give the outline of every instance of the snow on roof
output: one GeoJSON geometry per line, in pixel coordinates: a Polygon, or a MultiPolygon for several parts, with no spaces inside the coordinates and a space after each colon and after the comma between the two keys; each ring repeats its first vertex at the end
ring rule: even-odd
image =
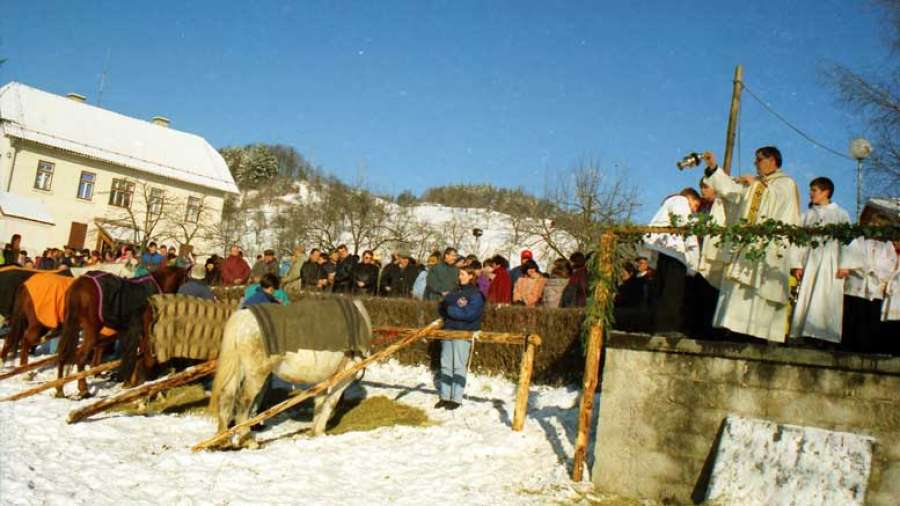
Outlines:
{"type": "Polygon", "coordinates": [[[238,189],[224,160],[218,152],[202,137],[120,114],[81,102],[33,88],[17,82],[11,82],[0,88],[0,125],[4,134],[61,149],[92,158],[169,178],[231,193],[237,193],[238,189]]]}
{"type": "Polygon", "coordinates": [[[6,192],[0,191],[0,215],[21,218],[45,223],[53,225],[55,224],[51,214],[47,211],[44,205],[38,200],[6,192]]]}

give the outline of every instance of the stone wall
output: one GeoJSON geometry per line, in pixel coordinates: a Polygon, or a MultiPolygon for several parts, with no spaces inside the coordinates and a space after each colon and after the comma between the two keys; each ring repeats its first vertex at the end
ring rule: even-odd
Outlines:
{"type": "Polygon", "coordinates": [[[725,416],[733,414],[784,423],[866,435],[876,438],[876,442],[866,502],[875,505],[894,505],[900,495],[900,358],[893,359],[755,344],[719,343],[615,333],[608,338],[604,363],[592,478],[597,488],[622,495],[682,503],[703,500],[717,440],[725,416]]]}

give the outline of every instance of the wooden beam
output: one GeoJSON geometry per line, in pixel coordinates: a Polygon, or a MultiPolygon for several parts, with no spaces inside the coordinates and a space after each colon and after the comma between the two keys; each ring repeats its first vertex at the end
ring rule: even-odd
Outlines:
{"type": "MultiPolygon", "coordinates": [[[[526,343],[526,336],[523,334],[500,332],[495,332],[452,330],[439,330],[433,332],[424,338],[428,339],[451,340],[470,340],[474,338],[479,342],[503,344],[521,345],[526,343]]],[[[380,344],[396,341],[417,331],[417,329],[397,327],[374,327],[373,334],[382,336],[374,342],[380,344]]]]}
{"type": "MultiPolygon", "coordinates": [[[[602,352],[604,327],[602,319],[598,319],[592,326],[589,334],[588,347],[585,359],[585,366],[579,415],[579,423],[576,437],[572,477],[573,481],[581,482],[591,426],[594,396],[598,382],[600,357],[602,352]]],[[[614,232],[608,231],[601,236],[598,260],[602,269],[601,276],[605,279],[609,280],[613,279],[613,266],[616,238],[614,232]]],[[[597,282],[592,303],[594,309],[605,314],[610,295],[608,287],[603,282],[597,282]]]]}
{"type": "Polygon", "coordinates": [[[36,361],[32,362],[23,366],[16,367],[6,372],[0,373],[0,380],[6,379],[32,370],[56,364],[57,358],[56,354],[36,361]]]}
{"type": "Polygon", "coordinates": [[[514,415],[511,428],[515,431],[520,431],[524,428],[524,423],[527,412],[530,385],[536,348],[541,343],[540,336],[533,335],[528,338],[526,347],[523,354],[523,358],[521,363],[514,415]]]}
{"type": "Polygon", "coordinates": [[[734,143],[736,130],[739,122],[740,99],[742,88],[742,82],[743,70],[742,65],[737,65],[735,71],[733,82],[733,91],[730,108],[729,119],[727,128],[725,153],[722,167],[725,173],[730,175],[732,163],[734,143]]]}
{"type": "Polygon", "coordinates": [[[425,336],[441,328],[443,321],[439,318],[427,326],[374,354],[350,368],[340,372],[306,390],[301,393],[286,400],[252,418],[195,445],[191,450],[196,451],[210,448],[219,445],[241,430],[249,427],[274,416],[294,406],[307,399],[315,396],[333,386],[351,377],[372,363],[383,360],[400,350],[409,346],[425,336]]]}
{"type": "Polygon", "coordinates": [[[153,395],[159,392],[192,382],[215,372],[217,361],[211,360],[201,364],[195,365],[184,370],[134,388],[123,391],[113,396],[106,398],[87,406],[71,411],[67,418],[67,423],[74,423],[115,406],[140,398],[153,395]]]}
{"type": "Polygon", "coordinates": [[[121,360],[115,360],[104,363],[90,369],[63,377],[52,381],[46,382],[32,388],[2,399],[0,401],[13,401],[28,397],[46,390],[60,386],[70,382],[78,380],[104,372],[120,366],[121,360]]]}

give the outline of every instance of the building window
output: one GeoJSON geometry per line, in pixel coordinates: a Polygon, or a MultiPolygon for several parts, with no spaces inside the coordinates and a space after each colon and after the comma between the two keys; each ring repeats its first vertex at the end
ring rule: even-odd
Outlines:
{"type": "Polygon", "coordinates": [[[197,197],[189,196],[187,203],[185,221],[189,223],[198,223],[200,215],[201,207],[201,199],[197,197]]]}
{"type": "Polygon", "coordinates": [[[39,161],[34,185],[35,189],[50,191],[51,189],[52,180],[54,169],[54,164],[46,161],[39,161]]]}
{"type": "Polygon", "coordinates": [[[162,213],[163,203],[163,190],[160,188],[151,188],[150,193],[148,199],[148,208],[150,215],[154,216],[158,216],[162,213]]]}
{"type": "Polygon", "coordinates": [[[85,200],[91,200],[93,195],[94,188],[96,180],[96,174],[82,171],[77,194],[77,198],[85,200]]]}
{"type": "Polygon", "coordinates": [[[122,179],[113,179],[110,195],[109,205],[125,208],[130,208],[135,187],[135,183],[122,179]]]}

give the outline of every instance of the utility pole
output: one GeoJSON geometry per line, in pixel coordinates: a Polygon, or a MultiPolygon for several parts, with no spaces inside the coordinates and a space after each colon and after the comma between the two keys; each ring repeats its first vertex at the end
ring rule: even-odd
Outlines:
{"type": "Polygon", "coordinates": [[[743,70],[742,65],[737,65],[735,71],[733,83],[733,91],[728,124],[726,138],[726,145],[723,165],[723,169],[726,174],[731,174],[731,168],[733,153],[735,135],[739,119],[740,103],[740,97],[743,84],[742,85],[743,70]]]}

